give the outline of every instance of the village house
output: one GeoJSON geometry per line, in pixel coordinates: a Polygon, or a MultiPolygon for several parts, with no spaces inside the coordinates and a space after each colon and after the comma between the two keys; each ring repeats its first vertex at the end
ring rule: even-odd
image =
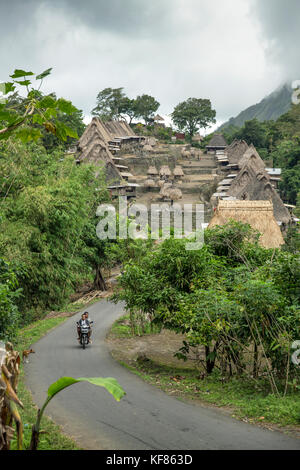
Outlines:
{"type": "Polygon", "coordinates": [[[209,229],[218,225],[221,226],[231,221],[232,220],[244,223],[248,223],[252,228],[258,231],[261,235],[259,239],[259,244],[266,248],[277,248],[284,244],[284,240],[280,228],[277,223],[274,216],[272,202],[260,200],[256,201],[240,200],[233,201],[227,200],[219,200],[215,213],[208,226],[209,229]]]}

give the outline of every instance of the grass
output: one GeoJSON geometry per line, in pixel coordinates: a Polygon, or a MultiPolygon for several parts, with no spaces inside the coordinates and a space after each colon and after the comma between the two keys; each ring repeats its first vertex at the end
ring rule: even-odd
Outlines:
{"type": "MultiPolygon", "coordinates": [[[[130,324],[130,317],[128,313],[114,322],[109,333],[110,337],[125,338],[130,338],[134,336],[131,329],[130,324]]],[[[136,323],[134,328],[135,330],[135,336],[143,336],[151,334],[158,333],[161,331],[161,326],[153,325],[151,330],[150,323],[144,323],[143,328],[136,318],[136,323]]]]}
{"type": "MultiPolygon", "coordinates": [[[[255,382],[247,377],[232,378],[225,381],[221,379],[220,375],[217,371],[210,375],[203,378],[199,378],[199,371],[157,363],[148,358],[143,357],[135,361],[125,362],[121,360],[119,362],[147,382],[160,388],[173,396],[211,404],[218,407],[224,407],[235,417],[251,423],[268,423],[280,426],[300,426],[300,397],[299,391],[292,392],[284,397],[277,397],[269,393],[269,384],[263,379],[255,382]]],[[[113,335],[121,338],[132,337],[130,328],[123,317],[115,322],[111,331],[113,335]]]]}
{"type": "MultiPolygon", "coordinates": [[[[38,450],[79,450],[79,448],[73,440],[62,433],[60,427],[44,415],[41,422],[41,427],[43,434],[41,435],[38,450]]],[[[33,343],[37,341],[49,331],[67,319],[60,317],[56,317],[38,321],[20,330],[17,336],[17,340],[14,346],[20,353],[25,349],[30,348],[33,343]]],[[[24,410],[19,410],[24,427],[24,449],[28,448],[31,436],[31,429],[36,419],[37,413],[37,408],[33,401],[30,393],[26,388],[24,381],[24,372],[22,366],[21,370],[18,388],[18,396],[24,405],[24,410]]],[[[16,449],[16,442],[13,438],[11,445],[12,450],[16,449]]],[[[45,391],[45,399],[46,397],[46,389],[45,391]]]]}

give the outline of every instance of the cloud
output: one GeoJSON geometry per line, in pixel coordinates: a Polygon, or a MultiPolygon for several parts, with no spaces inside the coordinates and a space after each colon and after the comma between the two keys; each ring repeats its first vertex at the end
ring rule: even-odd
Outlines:
{"type": "Polygon", "coordinates": [[[272,22],[263,24],[267,11],[257,4],[266,4],[268,0],[256,4],[257,0],[213,0],[126,0],[88,0],[84,2],[76,0],[12,0],[0,6],[0,26],[4,40],[0,41],[0,53],[1,63],[0,78],[5,80],[14,68],[26,68],[38,73],[49,67],[53,67],[52,75],[45,82],[43,88],[45,92],[56,91],[58,95],[70,99],[88,115],[95,104],[97,92],[106,87],[124,87],[126,93],[132,97],[145,93],[153,95],[161,104],[160,113],[170,114],[177,103],[190,97],[210,98],[217,113],[218,120],[224,120],[259,100],[274,89],[282,78],[284,63],[280,68],[275,60],[266,62],[266,50],[271,50],[274,40],[272,36],[272,22]]]}
{"type": "Polygon", "coordinates": [[[261,35],[265,40],[265,51],[269,62],[274,64],[281,69],[282,76],[286,79],[296,79],[300,78],[299,52],[300,40],[300,4],[299,0],[255,0],[252,9],[252,14],[259,21],[261,35]]]}

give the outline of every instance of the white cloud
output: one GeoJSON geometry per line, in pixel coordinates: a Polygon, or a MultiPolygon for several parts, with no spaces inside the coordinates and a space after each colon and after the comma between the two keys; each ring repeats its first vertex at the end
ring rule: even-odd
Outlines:
{"type": "MultiPolygon", "coordinates": [[[[31,16],[24,18],[23,29],[6,26],[6,44],[0,44],[0,49],[2,68],[7,75],[16,67],[30,68],[37,72],[53,66],[52,75],[45,82],[44,91],[52,91],[71,100],[88,115],[95,104],[97,94],[102,88],[124,86],[126,93],[132,97],[144,93],[153,95],[161,104],[160,113],[170,114],[177,103],[190,97],[210,98],[217,113],[217,120],[224,120],[257,101],[277,87],[283,77],[282,70],[276,63],[266,60],[266,51],[271,46],[267,38],[262,39],[261,28],[253,13],[254,0],[168,0],[151,2],[130,0],[125,2],[118,0],[101,0],[82,3],[67,0],[47,2],[37,2],[31,0],[31,16]]],[[[22,22],[22,18],[15,14],[8,17],[17,25],[22,22]]]]}

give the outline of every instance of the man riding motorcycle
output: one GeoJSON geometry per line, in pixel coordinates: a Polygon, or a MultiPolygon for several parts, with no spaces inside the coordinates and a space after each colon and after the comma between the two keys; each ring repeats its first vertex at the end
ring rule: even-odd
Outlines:
{"type": "Polygon", "coordinates": [[[81,327],[84,326],[85,326],[89,328],[88,339],[90,344],[91,343],[92,343],[90,339],[91,333],[91,327],[90,322],[88,318],[88,312],[85,312],[81,315],[81,319],[77,322],[77,326],[78,340],[80,343],[81,327]]]}

